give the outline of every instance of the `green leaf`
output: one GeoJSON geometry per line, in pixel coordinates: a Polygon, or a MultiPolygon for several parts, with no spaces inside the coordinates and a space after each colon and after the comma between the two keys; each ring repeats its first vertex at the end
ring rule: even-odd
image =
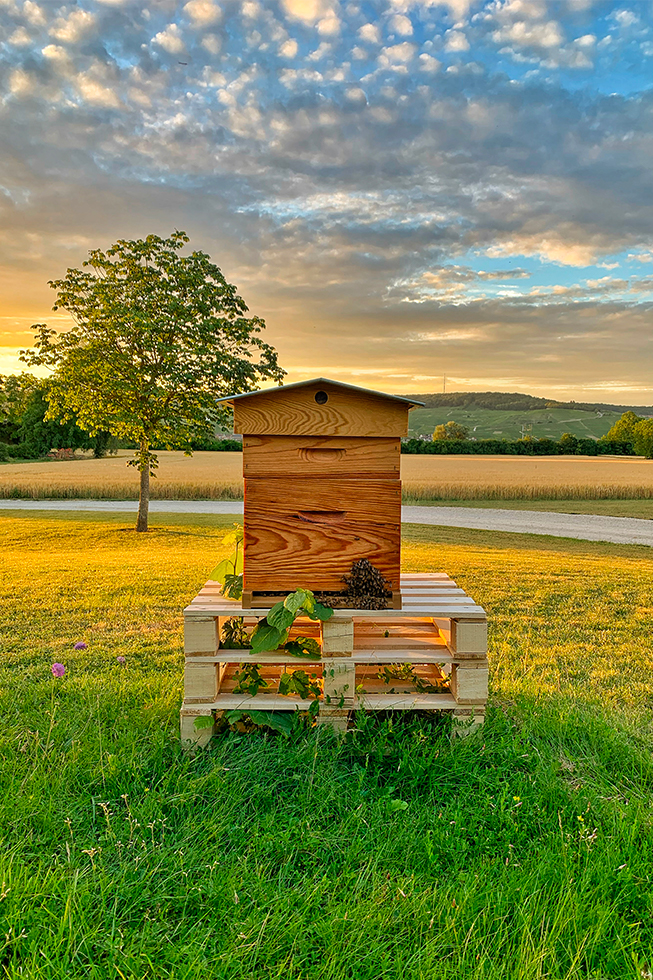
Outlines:
{"type": "Polygon", "coordinates": [[[311,618],[323,621],[330,619],[334,612],[332,608],[323,605],[317,601],[315,601],[315,606],[311,618]]]}
{"type": "Polygon", "coordinates": [[[304,590],[306,597],[303,604],[304,608],[307,612],[312,619],[316,602],[313,592],[307,589],[304,590]]]}
{"type": "Polygon", "coordinates": [[[277,649],[282,641],[283,633],[275,627],[268,624],[262,625],[259,624],[254,630],[250,636],[252,653],[256,654],[277,649]]]}
{"type": "Polygon", "coordinates": [[[209,574],[209,580],[217,581],[224,586],[225,580],[225,576],[228,574],[233,573],[233,562],[227,559],[223,559],[209,574]]]}
{"type": "Polygon", "coordinates": [[[288,629],[293,623],[295,617],[293,612],[286,608],[283,602],[279,602],[271,609],[266,618],[269,624],[280,630],[288,629]]]}
{"type": "Polygon", "coordinates": [[[308,637],[299,636],[294,639],[287,642],[284,646],[284,650],[294,656],[315,659],[320,659],[321,655],[320,647],[316,640],[308,637]]]}
{"type": "Polygon", "coordinates": [[[206,716],[199,716],[195,719],[194,724],[195,729],[199,730],[203,730],[214,727],[215,721],[213,715],[208,715],[206,716]]]}
{"type": "Polygon", "coordinates": [[[293,719],[293,712],[249,711],[249,716],[254,723],[259,725],[263,725],[276,731],[283,735],[288,736],[292,733],[294,717],[293,719]]]}
{"type": "Polygon", "coordinates": [[[394,799],[390,801],[388,808],[389,812],[394,813],[392,812],[404,811],[408,809],[409,805],[408,803],[399,799],[394,799]]]}
{"type": "Polygon", "coordinates": [[[283,603],[286,609],[290,611],[293,615],[306,604],[308,596],[306,590],[300,589],[290,594],[286,598],[283,603]]]}
{"type": "Polygon", "coordinates": [[[239,599],[242,597],[243,585],[243,578],[242,574],[237,575],[231,574],[227,574],[223,583],[223,592],[226,597],[235,599],[239,599]]]}

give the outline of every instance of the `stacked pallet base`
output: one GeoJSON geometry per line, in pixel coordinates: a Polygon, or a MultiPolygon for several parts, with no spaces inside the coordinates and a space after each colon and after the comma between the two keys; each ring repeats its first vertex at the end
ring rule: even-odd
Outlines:
{"type": "Polygon", "coordinates": [[[318,642],[321,656],[302,660],[283,651],[254,655],[247,649],[228,649],[221,645],[222,628],[227,618],[244,617],[245,625],[253,625],[269,611],[265,608],[243,609],[239,601],[224,598],[218,583],[209,581],[184,612],[185,638],[184,700],[181,711],[181,740],[189,750],[206,745],[212,736],[216,720],[225,710],[308,711],[315,700],[278,694],[279,679],[283,673],[301,669],[322,689],[316,723],[345,731],[354,711],[422,710],[451,712],[456,730],[461,734],[475,730],[484,720],[488,678],[487,651],[487,624],[485,612],[444,573],[403,575],[401,579],[402,608],[383,610],[338,609],[324,624],[298,619],[291,635],[310,636],[318,642]],[[254,696],[235,692],[240,664],[256,664],[265,683],[254,696]]]}

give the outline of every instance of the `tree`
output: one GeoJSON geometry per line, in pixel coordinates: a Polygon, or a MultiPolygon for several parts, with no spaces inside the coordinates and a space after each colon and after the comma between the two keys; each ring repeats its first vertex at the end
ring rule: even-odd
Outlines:
{"type": "Polygon", "coordinates": [[[609,441],[633,443],[635,426],[643,419],[631,411],[626,411],[621,417],[610,429],[607,434],[601,438],[605,441],[609,441]]]}
{"type": "Polygon", "coordinates": [[[65,309],[73,318],[75,326],[59,335],[45,324],[34,324],[36,335],[33,350],[20,352],[27,364],[51,367],[49,417],[76,418],[78,426],[93,435],[103,430],[138,444],[134,458],[128,462],[141,472],[137,531],[147,531],[151,476],[159,463],[153,445],[192,452],[191,441],[213,432],[216,423],[226,424],[229,411],[215,403],[220,396],[253,390],[262,378],[280,382],[285,373],[278,365],[276,351],[258,336],[266,324],[257,316],[247,316],[248,307],[207,254],[197,250],[184,257],[178,254],[190,238],[177,230],[166,240],[150,234],[145,240],[119,240],[106,251],[91,250],[81,269],[68,269],[65,278],[48,283],[58,294],[53,310],[65,309]]]}
{"type": "Polygon", "coordinates": [[[653,459],[653,419],[648,418],[646,419],[640,419],[633,428],[633,446],[636,453],[649,459],[653,459]]]}
{"type": "Polygon", "coordinates": [[[24,372],[19,375],[0,376],[0,440],[10,444],[18,441],[22,418],[31,396],[38,390],[40,383],[36,377],[28,373],[24,372]]]}
{"type": "Polygon", "coordinates": [[[449,421],[445,424],[437,425],[433,433],[432,437],[434,441],[445,440],[466,440],[470,432],[468,428],[454,421],[449,421]]]}

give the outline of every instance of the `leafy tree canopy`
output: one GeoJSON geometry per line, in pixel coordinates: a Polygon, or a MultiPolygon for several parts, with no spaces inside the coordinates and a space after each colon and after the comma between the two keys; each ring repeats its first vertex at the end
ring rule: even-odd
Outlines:
{"type": "Polygon", "coordinates": [[[437,425],[433,433],[433,440],[466,440],[469,434],[469,428],[452,420],[444,424],[437,425]]]}
{"type": "Polygon", "coordinates": [[[602,438],[606,441],[616,441],[633,443],[635,426],[642,421],[641,417],[637,415],[632,411],[627,411],[621,417],[602,438]]]}
{"type": "Polygon", "coordinates": [[[92,434],[105,430],[118,437],[135,441],[139,447],[132,462],[141,472],[141,503],[137,528],[146,531],[150,473],[156,468],[157,458],[151,447],[156,444],[191,452],[191,441],[212,432],[216,423],[225,424],[229,412],[215,402],[220,396],[254,390],[262,379],[280,381],[285,373],[278,365],[276,351],[258,336],[266,324],[258,317],[248,315],[248,307],[207,254],[197,250],[186,256],[178,254],[190,240],[183,231],[175,231],[167,240],[151,234],[143,240],[119,240],[106,251],[92,250],[80,269],[68,269],[65,278],[48,283],[58,294],[53,310],[67,310],[75,325],[59,334],[45,324],[36,324],[34,349],[20,353],[27,365],[45,365],[53,370],[49,394],[51,416],[76,417],[78,426],[92,434]]]}

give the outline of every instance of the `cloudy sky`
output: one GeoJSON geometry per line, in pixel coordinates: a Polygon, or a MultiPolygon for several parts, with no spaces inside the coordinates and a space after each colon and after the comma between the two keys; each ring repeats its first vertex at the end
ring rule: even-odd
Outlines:
{"type": "Polygon", "coordinates": [[[266,339],[277,347],[291,382],[319,374],[395,392],[440,391],[446,374],[448,390],[520,390],[557,397],[650,404],[653,393],[653,3],[592,0],[446,0],[277,0],[78,0],[0,0],[0,373],[21,369],[15,352],[31,343],[30,324],[41,320],[65,328],[66,318],[50,312],[54,297],[46,282],[82,262],[89,248],[109,246],[114,240],[186,230],[194,247],[207,251],[268,327],[266,339]]]}

